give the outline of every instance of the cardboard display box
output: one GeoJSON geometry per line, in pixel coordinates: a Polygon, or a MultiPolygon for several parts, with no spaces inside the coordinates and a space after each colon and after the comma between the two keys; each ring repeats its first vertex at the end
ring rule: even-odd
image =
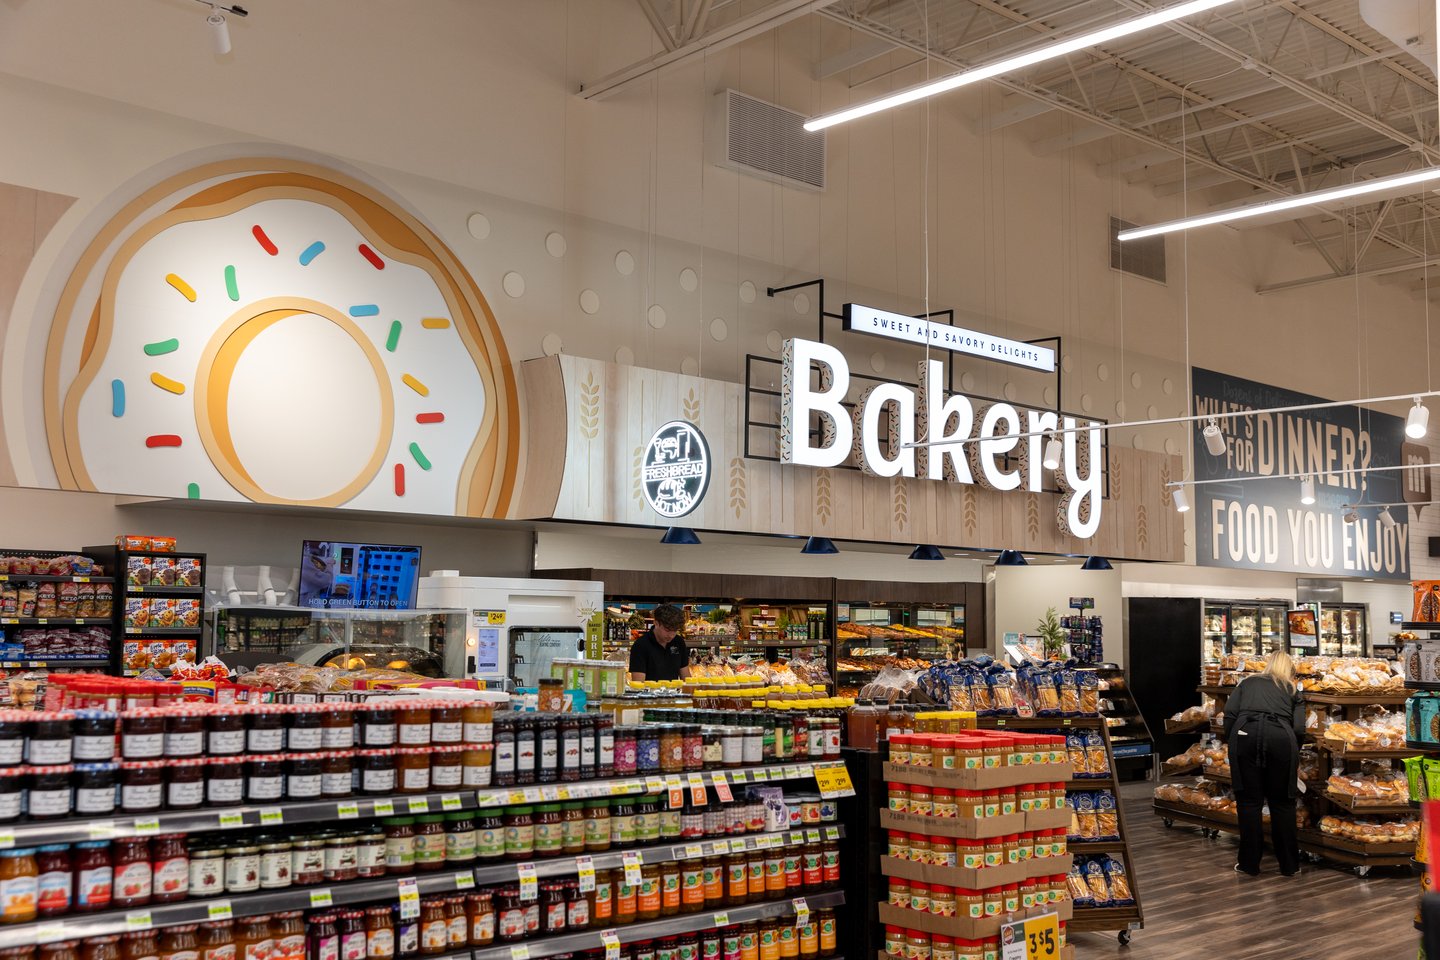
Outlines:
{"type": "Polygon", "coordinates": [[[902,878],[968,890],[980,890],[1012,883],[1018,883],[1031,878],[1067,875],[1073,864],[1073,856],[1035,858],[1016,864],[982,868],[946,867],[917,863],[887,856],[881,858],[881,871],[885,876],[902,878]]]}
{"type": "Polygon", "coordinates": [[[879,811],[880,823],[885,828],[933,836],[940,836],[961,839],[983,839],[1015,833],[1067,828],[1070,824],[1070,809],[1042,810],[980,818],[940,818],[898,813],[883,809],[879,811]]]}
{"type": "Polygon", "coordinates": [[[1069,782],[1072,778],[1073,768],[1069,762],[1000,767],[987,769],[951,770],[896,764],[887,761],[884,765],[884,776],[887,781],[966,790],[990,790],[1036,783],[1069,782]]]}
{"type": "Polygon", "coordinates": [[[1002,925],[1013,920],[1052,912],[1057,913],[1060,920],[1069,921],[1073,914],[1073,903],[1067,899],[1057,904],[1020,911],[1015,914],[977,919],[954,917],[939,917],[882,903],[878,905],[879,921],[883,924],[965,939],[982,939],[998,935],[1002,925]]]}

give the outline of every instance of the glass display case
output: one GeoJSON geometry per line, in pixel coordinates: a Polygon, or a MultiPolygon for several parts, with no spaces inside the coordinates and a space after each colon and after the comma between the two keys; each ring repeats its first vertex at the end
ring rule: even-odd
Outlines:
{"type": "Polygon", "coordinates": [[[1367,655],[1367,607],[1359,604],[1322,604],[1320,614],[1320,654],[1330,656],[1360,657],[1367,655]]]}
{"type": "Polygon", "coordinates": [[[1202,637],[1204,660],[1217,661],[1225,654],[1232,653],[1250,656],[1261,656],[1285,647],[1285,617],[1287,605],[1280,601],[1205,601],[1203,614],[1202,637]]]}
{"type": "Polygon", "coordinates": [[[959,659],[966,656],[964,604],[942,605],[872,602],[837,602],[836,655],[837,696],[851,695],[886,667],[921,668],[936,660],[959,659]]]}
{"type": "Polygon", "coordinates": [[[404,610],[317,609],[279,606],[218,606],[210,614],[216,652],[226,664],[250,666],[266,662],[296,662],[356,669],[386,667],[430,677],[442,677],[447,645],[464,645],[466,610],[429,609],[404,610]]]}

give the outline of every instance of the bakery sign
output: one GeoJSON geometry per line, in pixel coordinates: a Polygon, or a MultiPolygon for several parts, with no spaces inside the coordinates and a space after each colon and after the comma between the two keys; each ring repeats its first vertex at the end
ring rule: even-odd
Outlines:
{"type": "Polygon", "coordinates": [[[843,306],[842,322],[843,330],[871,335],[1011,364],[1048,373],[1055,372],[1056,356],[1053,348],[997,336],[923,318],[919,318],[852,303],[843,306]]]}
{"type": "Polygon", "coordinates": [[[664,424],[653,434],[645,449],[640,478],[643,496],[651,508],[663,518],[674,519],[687,515],[699,505],[708,487],[711,470],[711,459],[707,442],[698,428],[686,421],[674,420],[664,424]]]}
{"type": "Polygon", "coordinates": [[[979,401],[943,390],[943,363],[928,358],[919,363],[919,386],[882,382],[863,391],[850,411],[843,405],[850,388],[850,371],[843,353],[832,345],[799,339],[786,340],[782,351],[781,420],[781,463],[814,467],[837,467],[852,457],[862,473],[879,477],[905,477],[974,485],[999,491],[1042,492],[1044,431],[1063,430],[1061,466],[1053,474],[1062,494],[1056,511],[1060,532],[1083,540],[1094,536],[1100,525],[1103,488],[1103,431],[1098,424],[1080,425],[1075,418],[1050,411],[1028,410],[1006,402],[979,401]]]}

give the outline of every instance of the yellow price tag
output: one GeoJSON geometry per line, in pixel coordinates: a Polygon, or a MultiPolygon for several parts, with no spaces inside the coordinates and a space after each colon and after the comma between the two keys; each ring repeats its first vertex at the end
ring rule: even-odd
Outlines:
{"type": "Polygon", "coordinates": [[[638,851],[625,851],[622,855],[622,860],[624,872],[624,883],[629,886],[639,887],[642,881],[641,868],[641,857],[638,851]]]}
{"type": "Polygon", "coordinates": [[[681,809],[684,804],[684,785],[678,775],[671,775],[666,778],[666,787],[668,791],[668,809],[681,809]]]}
{"type": "Polygon", "coordinates": [[[462,809],[462,801],[460,795],[444,795],[441,799],[442,810],[451,811],[462,809]]]}
{"type": "Polygon", "coordinates": [[[691,805],[696,806],[705,806],[708,802],[708,796],[703,776],[699,773],[690,773],[687,778],[690,791],[691,805]]]}
{"type": "Polygon", "coordinates": [[[233,913],[231,901],[226,899],[209,902],[206,907],[208,921],[215,922],[233,919],[233,913]]]}
{"type": "Polygon", "coordinates": [[[595,871],[592,858],[586,854],[576,857],[576,862],[579,892],[586,893],[594,891],[596,886],[595,871]]]}
{"type": "Polygon", "coordinates": [[[418,919],[420,911],[420,898],[417,880],[411,878],[399,880],[398,887],[399,912],[401,919],[418,919]]]}
{"type": "Polygon", "coordinates": [[[616,932],[612,929],[602,931],[600,935],[605,949],[605,960],[618,960],[620,953],[620,942],[616,932]]]}
{"type": "Polygon", "coordinates": [[[373,811],[375,816],[393,816],[395,812],[393,800],[389,799],[378,799],[373,802],[373,811]]]}
{"type": "Polygon", "coordinates": [[[504,625],[506,622],[506,611],[489,611],[487,614],[487,621],[488,625],[504,625]]]}
{"type": "Polygon", "coordinates": [[[311,908],[321,908],[333,906],[333,896],[332,891],[328,888],[313,889],[309,893],[309,902],[311,908]]]}
{"type": "Polygon", "coordinates": [[[842,764],[827,766],[816,766],[814,773],[815,779],[822,798],[829,799],[854,795],[854,788],[847,768],[842,764]]]}
{"type": "Polygon", "coordinates": [[[1058,917],[1057,913],[1049,913],[1003,925],[1000,938],[1002,946],[1001,960],[1053,960],[1060,956],[1060,945],[1058,917]]]}

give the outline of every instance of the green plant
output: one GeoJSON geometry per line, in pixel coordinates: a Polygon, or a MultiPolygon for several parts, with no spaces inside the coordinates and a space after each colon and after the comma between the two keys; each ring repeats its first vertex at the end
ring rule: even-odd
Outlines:
{"type": "Polygon", "coordinates": [[[1049,607],[1042,618],[1037,622],[1037,631],[1042,643],[1042,647],[1047,657],[1057,657],[1062,653],[1067,637],[1065,630],[1061,627],[1055,607],[1049,607]]]}

